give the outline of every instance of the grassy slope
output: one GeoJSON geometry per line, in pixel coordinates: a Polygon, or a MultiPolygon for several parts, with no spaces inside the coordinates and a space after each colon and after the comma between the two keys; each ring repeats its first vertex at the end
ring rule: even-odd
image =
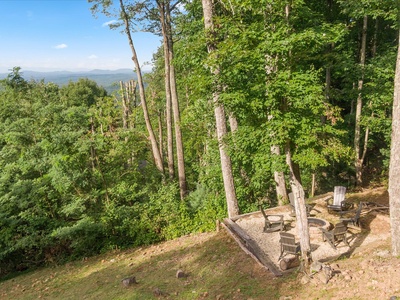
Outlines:
{"type": "Polygon", "coordinates": [[[117,251],[83,261],[71,263],[61,266],[47,268],[19,276],[10,280],[0,283],[0,299],[140,299],[155,299],[154,292],[156,288],[165,293],[163,299],[201,299],[205,297],[212,299],[273,299],[280,296],[271,281],[278,285],[283,279],[276,279],[246,255],[225,232],[196,235],[192,235],[158,245],[125,251],[117,251]],[[137,284],[127,288],[120,283],[122,279],[130,276],[136,276],[137,284]],[[189,275],[185,278],[176,279],[176,273],[179,268],[189,275]]]}
{"type": "MultiPolygon", "coordinates": [[[[281,278],[275,278],[241,250],[237,243],[224,231],[217,233],[209,233],[186,236],[175,240],[156,245],[123,251],[116,251],[82,261],[44,268],[0,283],[0,299],[155,299],[154,290],[158,288],[163,292],[162,299],[238,299],[242,300],[289,299],[389,299],[392,295],[400,296],[400,258],[390,256],[390,240],[377,238],[375,243],[358,247],[349,259],[341,259],[331,264],[337,270],[335,276],[326,285],[313,281],[307,285],[300,284],[301,273],[294,272],[281,278]],[[134,275],[138,283],[127,288],[122,285],[121,279],[134,275]],[[189,275],[185,278],[176,279],[176,273],[179,268],[189,275]]],[[[365,219],[364,224],[369,226],[361,235],[379,237],[383,233],[388,233],[390,229],[387,217],[379,217],[372,214],[370,220],[365,219]]],[[[378,201],[381,197],[375,193],[352,196],[364,201],[378,201]]],[[[387,201],[387,192],[383,198],[387,201]]]]}

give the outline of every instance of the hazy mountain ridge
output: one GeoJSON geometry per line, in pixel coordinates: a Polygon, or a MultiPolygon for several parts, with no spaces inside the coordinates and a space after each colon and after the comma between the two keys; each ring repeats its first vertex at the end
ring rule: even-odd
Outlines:
{"type": "MultiPolygon", "coordinates": [[[[29,71],[21,71],[22,77],[29,81],[29,80],[33,80],[38,81],[43,80],[46,82],[53,82],[58,85],[62,86],[67,84],[71,81],[76,81],[82,78],[87,78],[94,81],[98,84],[102,86],[109,92],[117,89],[118,87],[117,83],[120,81],[127,81],[132,79],[136,80],[137,78],[136,73],[131,69],[104,70],[94,69],[96,70],[84,71],[53,71],[49,72],[29,71]]],[[[9,73],[0,73],[0,79],[6,78],[9,73]]]]}

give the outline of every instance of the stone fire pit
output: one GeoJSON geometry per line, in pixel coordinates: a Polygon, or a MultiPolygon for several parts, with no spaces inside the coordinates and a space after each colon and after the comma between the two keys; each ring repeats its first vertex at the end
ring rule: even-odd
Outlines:
{"type": "Polygon", "coordinates": [[[315,238],[319,236],[321,236],[321,232],[320,228],[322,228],[326,230],[329,230],[331,226],[331,224],[327,221],[323,219],[311,217],[309,217],[308,220],[309,226],[309,230],[310,238],[315,238]]]}

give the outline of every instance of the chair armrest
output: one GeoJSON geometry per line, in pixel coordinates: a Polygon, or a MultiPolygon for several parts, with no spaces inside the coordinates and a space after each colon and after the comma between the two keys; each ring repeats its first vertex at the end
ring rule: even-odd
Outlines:
{"type": "Polygon", "coordinates": [[[353,220],[353,218],[349,217],[351,218],[340,218],[339,221],[342,222],[352,222],[353,220]]]}
{"type": "Polygon", "coordinates": [[[333,199],[333,195],[329,197],[330,198],[325,199],[326,204],[328,205],[331,199],[333,199]]]}
{"type": "Polygon", "coordinates": [[[354,208],[354,203],[352,202],[350,202],[346,200],[345,200],[341,202],[341,207],[343,208],[350,209],[354,208]]]}

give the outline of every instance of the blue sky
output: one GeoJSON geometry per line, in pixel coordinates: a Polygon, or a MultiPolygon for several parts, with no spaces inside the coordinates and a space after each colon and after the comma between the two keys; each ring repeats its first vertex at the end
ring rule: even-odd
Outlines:
{"type": "MultiPolygon", "coordinates": [[[[135,68],[131,59],[131,53],[127,38],[118,30],[111,30],[106,24],[114,19],[99,15],[95,19],[90,10],[90,4],[85,0],[0,0],[0,72],[4,73],[16,66],[20,66],[23,70],[48,71],[65,70],[78,71],[82,70],[103,69],[111,70],[122,68],[135,68]]],[[[160,45],[160,38],[148,33],[134,33],[133,37],[139,61],[143,65],[147,62],[151,62],[152,55],[160,45]]],[[[150,65],[143,68],[150,69],[150,65]]]]}

